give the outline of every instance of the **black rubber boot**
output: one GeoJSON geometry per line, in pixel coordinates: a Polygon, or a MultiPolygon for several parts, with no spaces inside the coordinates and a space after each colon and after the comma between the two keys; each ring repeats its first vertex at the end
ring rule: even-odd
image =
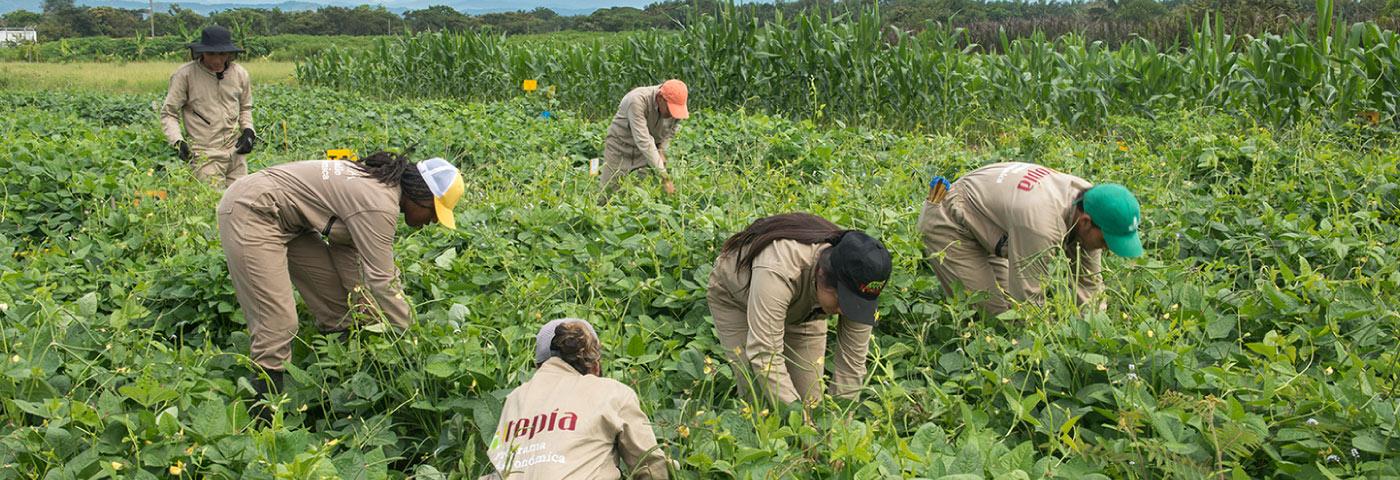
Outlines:
{"type": "Polygon", "coordinates": [[[267,370],[265,372],[270,381],[266,381],[260,376],[255,376],[251,382],[255,391],[259,397],[265,397],[270,393],[275,394],[283,392],[284,380],[284,371],[279,371],[267,370]]]}
{"type": "Polygon", "coordinates": [[[250,409],[250,415],[255,419],[265,421],[271,421],[271,412],[265,403],[259,401],[269,399],[270,395],[278,394],[284,392],[284,371],[265,370],[268,380],[264,380],[261,375],[254,375],[251,383],[256,394],[255,402],[250,409]]]}

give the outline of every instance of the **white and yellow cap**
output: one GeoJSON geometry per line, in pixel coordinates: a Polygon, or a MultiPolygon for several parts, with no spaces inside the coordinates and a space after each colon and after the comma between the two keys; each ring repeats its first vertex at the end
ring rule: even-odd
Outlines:
{"type": "Polygon", "coordinates": [[[455,229],[455,217],[453,209],[463,195],[464,189],[464,181],[458,169],[449,162],[441,158],[432,158],[416,163],[418,170],[427,185],[434,196],[435,211],[438,223],[450,229],[455,229]]]}

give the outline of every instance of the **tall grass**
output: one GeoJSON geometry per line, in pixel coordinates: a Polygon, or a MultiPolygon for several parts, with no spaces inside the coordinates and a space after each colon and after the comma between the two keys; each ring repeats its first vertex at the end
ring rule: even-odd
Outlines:
{"type": "MultiPolygon", "coordinates": [[[[117,63],[88,62],[64,63],[9,62],[0,61],[0,90],[69,91],[84,91],[114,93],[139,93],[166,92],[171,74],[182,65],[185,61],[149,61],[117,63]]],[[[255,88],[288,83],[293,80],[294,64],[287,62],[253,60],[240,62],[248,70],[255,88]]]]}
{"type": "Polygon", "coordinates": [[[1101,127],[1109,114],[1154,115],[1183,109],[1232,114],[1247,122],[1284,126],[1308,116],[1345,121],[1365,112],[1378,112],[1382,121],[1395,121],[1399,91],[1400,36],[1373,23],[1336,24],[1321,0],[1317,22],[1295,26],[1285,33],[1238,37],[1225,32],[1215,17],[1205,14],[1186,49],[1164,48],[1146,39],[1131,40],[1116,49],[1074,34],[1048,39],[1043,34],[1014,40],[1002,35],[993,55],[985,45],[969,44],[966,30],[930,29],[916,35],[884,28],[877,7],[854,17],[819,12],[805,13],[789,21],[764,21],[741,7],[687,22],[680,34],[642,33],[608,46],[596,41],[563,45],[512,45],[501,36],[485,34],[427,34],[382,41],[368,51],[329,50],[298,65],[301,81],[380,95],[428,96],[496,100],[517,95],[520,80],[534,78],[555,87],[560,101],[593,116],[608,115],[626,90],[672,77],[685,79],[693,89],[692,101],[699,108],[751,108],[796,118],[940,130],[1009,120],[1083,128],[1101,127]]]}

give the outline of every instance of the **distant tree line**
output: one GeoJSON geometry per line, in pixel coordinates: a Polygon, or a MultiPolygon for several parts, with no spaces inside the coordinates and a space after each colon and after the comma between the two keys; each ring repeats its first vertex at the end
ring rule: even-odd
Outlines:
{"type": "MultiPolygon", "coordinates": [[[[239,36],[288,34],[365,36],[431,31],[491,30],[508,34],[548,33],[568,30],[609,32],[679,28],[693,12],[717,12],[728,3],[724,0],[668,0],[642,8],[618,7],[597,10],[588,15],[564,16],[544,7],[528,11],[468,15],[442,4],[398,14],[380,6],[338,7],[330,6],[308,11],[244,8],[217,11],[207,16],[176,5],[149,18],[146,10],[76,6],[73,0],[44,0],[41,12],[18,10],[0,16],[0,27],[37,27],[41,40],[91,36],[130,37],[141,35],[178,35],[188,37],[206,24],[230,26],[239,36]]],[[[1312,15],[1314,0],[1071,0],[1067,1],[945,0],[878,0],[884,22],[908,30],[919,30],[935,24],[947,27],[963,27],[987,37],[1007,28],[1014,36],[1037,31],[1053,36],[1072,30],[1113,36],[1126,32],[1156,31],[1167,37],[1204,11],[1216,11],[1237,23],[1235,32],[1254,33],[1312,15]]],[[[799,11],[819,9],[838,15],[869,5],[870,1],[799,0],[794,2],[746,4],[741,8],[756,10],[765,19],[789,18],[799,11]]],[[[1400,0],[1343,0],[1336,4],[1336,15],[1344,21],[1372,20],[1393,28],[1400,17],[1400,0]]]]}

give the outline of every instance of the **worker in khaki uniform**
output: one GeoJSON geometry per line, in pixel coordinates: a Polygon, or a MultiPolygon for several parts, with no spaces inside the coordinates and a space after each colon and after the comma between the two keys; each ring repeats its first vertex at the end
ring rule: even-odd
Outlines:
{"type": "MultiPolygon", "coordinates": [[[[402,294],[392,248],[400,214],[412,228],[436,221],[449,229],[456,228],[452,210],[463,193],[463,181],[456,167],[438,157],[413,164],[400,155],[380,151],[359,162],[332,160],[294,162],[265,169],[234,182],[224,194],[217,211],[220,236],[237,297],[251,333],[251,359],[267,372],[271,386],[281,391],[282,375],[298,325],[292,285],[300,291],[323,333],[344,330],[353,292],[361,290],[360,297],[378,307],[386,321],[401,329],[410,326],[410,308],[402,294]]],[[[252,382],[261,395],[270,391],[269,383],[259,378],[252,382]]]]}
{"type": "Polygon", "coordinates": [[[244,51],[233,44],[228,29],[212,25],[203,30],[200,43],[189,44],[193,59],[176,70],[170,79],[169,89],[161,110],[161,124],[167,141],[181,159],[190,162],[197,179],[223,187],[247,174],[246,154],[252,151],[256,144],[252,115],[252,97],[248,72],[234,61],[236,53],[244,51]],[[182,120],[187,136],[181,133],[182,120]]]}
{"type": "Polygon", "coordinates": [[[624,478],[643,479],[668,479],[667,464],[664,453],[657,444],[651,423],[641,409],[637,395],[631,388],[615,380],[601,377],[599,341],[591,325],[582,319],[553,320],[542,327],[537,336],[534,364],[538,369],[531,379],[511,392],[507,397],[487,455],[497,472],[482,478],[533,480],[609,480],[624,478]]]}
{"type": "Polygon", "coordinates": [[[765,392],[768,397],[784,404],[800,400],[809,405],[820,399],[829,315],[839,314],[835,365],[829,393],[840,398],[854,398],[861,389],[866,371],[866,357],[876,318],[877,299],[891,272],[891,255],[879,241],[857,230],[844,230],[820,216],[803,213],[791,213],[759,219],[724,243],[709,279],[707,296],[717,335],[734,367],[741,395],[747,397],[755,390],[765,392]]]}
{"type": "Polygon", "coordinates": [[[1118,184],[1094,185],[1083,179],[1031,163],[999,163],[981,167],[959,179],[944,192],[936,177],[918,223],[927,256],[946,293],[951,293],[955,282],[972,291],[989,292],[992,297],[981,306],[994,315],[1010,308],[1010,300],[1044,302],[1041,280],[1048,274],[1051,259],[1057,255],[1067,256],[1074,276],[1077,303],[1086,304],[1103,288],[1100,269],[1101,251],[1106,247],[1117,255],[1134,258],[1144,253],[1138,234],[1140,214],[1138,201],[1129,190],[1118,184]]]}
{"type": "Polygon", "coordinates": [[[670,141],[679,129],[679,121],[689,117],[687,105],[688,93],[686,85],[681,80],[671,79],[657,86],[639,87],[630,91],[622,100],[605,138],[604,159],[599,180],[603,193],[598,203],[605,204],[622,177],[650,166],[663,182],[664,191],[669,194],[676,190],[666,167],[666,151],[670,141]]]}

